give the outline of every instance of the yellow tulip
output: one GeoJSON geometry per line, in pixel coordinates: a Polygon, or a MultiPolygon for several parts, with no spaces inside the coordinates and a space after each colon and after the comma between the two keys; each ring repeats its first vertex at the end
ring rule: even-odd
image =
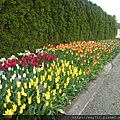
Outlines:
{"type": "Polygon", "coordinates": [[[62,95],[63,96],[65,96],[64,92],[62,95]]]}
{"type": "Polygon", "coordinates": [[[27,83],[24,83],[24,88],[27,89],[27,83]]]}
{"type": "Polygon", "coordinates": [[[29,82],[29,88],[31,88],[31,82],[29,82]]]}
{"type": "Polygon", "coordinates": [[[10,93],[10,89],[8,89],[7,91],[8,95],[10,93]]]}
{"type": "Polygon", "coordinates": [[[23,109],[25,109],[26,108],[26,104],[24,104],[20,107],[23,109]]]}
{"type": "Polygon", "coordinates": [[[72,74],[72,70],[70,70],[70,74],[72,74]]]}
{"type": "Polygon", "coordinates": [[[48,91],[50,91],[51,87],[52,86],[48,86],[48,91]]]}
{"type": "Polygon", "coordinates": [[[21,103],[20,99],[17,100],[18,106],[22,105],[21,104],[21,103]]]}
{"type": "Polygon", "coordinates": [[[55,83],[56,83],[60,80],[60,76],[57,76],[55,79],[55,83]]]}
{"type": "Polygon", "coordinates": [[[34,82],[31,78],[30,83],[31,81],[31,86],[35,85],[34,84],[34,82]]]}
{"type": "Polygon", "coordinates": [[[58,63],[58,58],[56,60],[58,63]]]}
{"type": "Polygon", "coordinates": [[[70,74],[68,70],[67,73],[68,77],[70,74]]]}
{"type": "Polygon", "coordinates": [[[45,89],[47,87],[47,83],[45,82],[43,86],[44,86],[45,89]]]}
{"type": "Polygon", "coordinates": [[[44,83],[42,82],[44,81],[40,81],[40,84],[44,83]]]}
{"type": "Polygon", "coordinates": [[[50,99],[50,92],[46,92],[48,93],[45,93],[45,97],[47,101],[48,100],[50,99]]]}
{"type": "Polygon", "coordinates": [[[56,71],[55,74],[56,78],[58,76],[56,71]]]}
{"type": "Polygon", "coordinates": [[[39,96],[40,92],[39,94],[39,91],[37,86],[36,91],[37,95],[39,96]]]}
{"type": "Polygon", "coordinates": [[[17,98],[20,99],[21,97],[21,93],[19,92],[17,92],[17,98]]]}
{"type": "Polygon", "coordinates": [[[53,100],[56,100],[56,97],[54,95],[53,100]]]}
{"type": "Polygon", "coordinates": [[[61,63],[63,63],[63,60],[61,60],[61,63]]]}
{"type": "Polygon", "coordinates": [[[42,67],[44,67],[44,62],[42,62],[42,67]]]}
{"type": "Polygon", "coordinates": [[[20,87],[21,83],[22,82],[18,81],[16,83],[18,89],[20,87]]]}
{"type": "Polygon", "coordinates": [[[66,76],[66,74],[67,73],[63,72],[63,76],[66,76]]]}
{"type": "Polygon", "coordinates": [[[65,72],[64,68],[65,67],[61,68],[63,74],[65,72]]]}
{"type": "Polygon", "coordinates": [[[57,69],[57,75],[60,75],[60,71],[61,70],[57,69]]]}
{"type": "Polygon", "coordinates": [[[83,74],[82,73],[82,70],[80,68],[79,75],[83,74]]]}
{"type": "Polygon", "coordinates": [[[52,107],[52,104],[50,104],[50,107],[52,107]]]}
{"type": "Polygon", "coordinates": [[[11,96],[11,93],[9,88],[7,91],[8,96],[11,96]]]}
{"type": "Polygon", "coordinates": [[[43,75],[42,77],[42,81],[45,81],[45,76],[43,75]]]}
{"type": "Polygon", "coordinates": [[[22,87],[21,89],[21,93],[24,93],[24,88],[22,87]]]}
{"type": "Polygon", "coordinates": [[[71,78],[67,77],[67,81],[69,84],[70,79],[71,78]]]}
{"type": "Polygon", "coordinates": [[[74,74],[72,74],[72,78],[74,78],[74,74]]]}
{"type": "Polygon", "coordinates": [[[48,75],[48,80],[51,81],[52,81],[52,76],[50,75],[48,75]]]}
{"type": "Polygon", "coordinates": [[[36,100],[39,105],[40,102],[40,96],[36,96],[36,100]]]}
{"type": "Polygon", "coordinates": [[[57,83],[56,85],[56,89],[59,89],[60,84],[57,83]]]}
{"type": "Polygon", "coordinates": [[[14,104],[12,105],[13,109],[14,113],[17,109],[17,105],[15,104],[14,104]]]}
{"type": "Polygon", "coordinates": [[[59,66],[59,63],[57,63],[57,66],[59,66]]]}
{"type": "Polygon", "coordinates": [[[53,71],[51,71],[51,76],[53,76],[53,71]]]}
{"type": "Polygon", "coordinates": [[[53,65],[55,65],[55,61],[53,61],[53,65]]]}
{"type": "Polygon", "coordinates": [[[78,69],[77,67],[74,67],[73,72],[74,74],[77,73],[78,69]]]}
{"type": "Polygon", "coordinates": [[[49,104],[49,102],[47,100],[45,104],[46,104],[47,107],[49,104]]]}
{"type": "Polygon", "coordinates": [[[62,91],[63,90],[59,89],[59,93],[62,93],[62,91]]]}
{"type": "Polygon", "coordinates": [[[54,97],[56,93],[56,89],[53,89],[52,92],[52,93],[54,97]]]}
{"type": "Polygon", "coordinates": [[[83,71],[83,75],[86,75],[85,71],[84,73],[83,71]]]}
{"type": "Polygon", "coordinates": [[[20,94],[26,97],[27,95],[27,93],[22,93],[20,94]]]}
{"type": "Polygon", "coordinates": [[[36,83],[38,83],[38,78],[36,78],[36,83]]]}
{"type": "Polygon", "coordinates": [[[39,84],[35,82],[33,83],[35,87],[36,86],[39,84]]]}
{"type": "Polygon", "coordinates": [[[47,75],[47,71],[44,72],[44,77],[48,76],[47,75]]]}
{"type": "Polygon", "coordinates": [[[51,72],[52,70],[51,66],[48,70],[48,72],[51,72]]]}
{"type": "Polygon", "coordinates": [[[28,97],[28,104],[31,104],[31,97],[28,97]]]}
{"type": "Polygon", "coordinates": [[[6,103],[3,104],[4,108],[8,107],[7,106],[6,103]]]}
{"type": "Polygon", "coordinates": [[[21,106],[20,109],[19,113],[22,114],[23,112],[23,108],[21,106]]]}
{"type": "Polygon", "coordinates": [[[21,91],[21,95],[26,96],[28,95],[24,92],[24,88],[22,86],[21,91]]]}
{"type": "Polygon", "coordinates": [[[76,73],[76,77],[77,76],[80,74],[76,73]]]}
{"type": "Polygon", "coordinates": [[[68,87],[67,86],[66,82],[65,84],[64,82],[64,88],[68,87]]]}
{"type": "Polygon", "coordinates": [[[40,72],[42,70],[40,68],[36,68],[36,72],[40,72]]]}
{"type": "Polygon", "coordinates": [[[10,101],[10,96],[6,95],[6,102],[9,103],[10,101]]]}
{"type": "Polygon", "coordinates": [[[12,109],[8,109],[4,112],[6,113],[2,115],[13,115],[14,113],[14,111],[12,109]]]}

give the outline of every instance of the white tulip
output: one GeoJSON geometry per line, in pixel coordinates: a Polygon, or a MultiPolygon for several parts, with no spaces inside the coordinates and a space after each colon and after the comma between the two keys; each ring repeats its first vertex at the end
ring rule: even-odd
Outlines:
{"type": "Polygon", "coordinates": [[[45,68],[41,67],[41,71],[42,70],[45,68]]]}
{"type": "Polygon", "coordinates": [[[34,65],[33,70],[33,74],[36,74],[36,69],[34,65]]]}
{"type": "Polygon", "coordinates": [[[24,54],[22,53],[16,53],[20,56],[22,56],[24,54]]]}
{"type": "Polygon", "coordinates": [[[15,79],[13,75],[11,78],[13,81],[15,79]]]}
{"type": "Polygon", "coordinates": [[[15,79],[16,75],[17,74],[13,74],[11,78],[13,81],[15,79]]]}
{"type": "Polygon", "coordinates": [[[16,76],[16,71],[14,74],[14,79],[16,76]]]}
{"type": "Polygon", "coordinates": [[[18,79],[21,79],[21,75],[18,74],[18,79]]]}
{"type": "Polygon", "coordinates": [[[16,65],[17,69],[20,69],[20,67],[17,63],[16,65]]]}
{"type": "Polygon", "coordinates": [[[7,60],[5,58],[1,58],[0,61],[1,62],[3,62],[7,60]]]}
{"type": "Polygon", "coordinates": [[[2,75],[2,79],[6,80],[6,76],[4,75],[2,75]]]}
{"type": "Polygon", "coordinates": [[[13,55],[9,58],[7,58],[12,60],[13,59],[19,59],[15,56],[13,55]]]}
{"type": "Polygon", "coordinates": [[[0,89],[2,89],[2,84],[0,84],[0,89]]]}
{"type": "Polygon", "coordinates": [[[8,71],[11,71],[11,67],[8,67],[8,71]]]}
{"type": "Polygon", "coordinates": [[[36,76],[36,75],[34,75],[33,77],[35,80],[36,76]]]}
{"type": "Polygon", "coordinates": [[[22,71],[24,71],[24,67],[23,66],[22,71]]]}
{"type": "Polygon", "coordinates": [[[39,52],[41,52],[42,49],[36,49],[36,53],[39,52]]]}
{"type": "Polygon", "coordinates": [[[28,75],[29,73],[28,68],[26,71],[28,75]]]}
{"type": "Polygon", "coordinates": [[[24,73],[23,76],[23,78],[26,78],[26,73],[24,73]]]}
{"type": "Polygon", "coordinates": [[[10,79],[10,82],[14,81],[12,80],[14,79],[10,79]]]}

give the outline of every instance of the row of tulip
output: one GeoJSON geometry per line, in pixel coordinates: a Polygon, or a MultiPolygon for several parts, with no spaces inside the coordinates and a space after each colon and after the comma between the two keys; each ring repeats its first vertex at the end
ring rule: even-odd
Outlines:
{"type": "Polygon", "coordinates": [[[86,85],[90,80],[95,79],[96,74],[100,71],[107,62],[111,60],[113,56],[115,56],[120,49],[119,44],[115,42],[103,43],[97,43],[93,41],[86,42],[84,41],[78,41],[67,44],[60,44],[54,47],[53,45],[45,46],[41,49],[37,49],[35,54],[27,50],[25,53],[18,53],[19,57],[12,56],[8,59],[2,58],[0,60],[0,101],[0,114],[7,115],[53,115],[61,113],[65,115],[64,108],[67,104],[71,104],[71,102],[75,97],[86,85]]]}

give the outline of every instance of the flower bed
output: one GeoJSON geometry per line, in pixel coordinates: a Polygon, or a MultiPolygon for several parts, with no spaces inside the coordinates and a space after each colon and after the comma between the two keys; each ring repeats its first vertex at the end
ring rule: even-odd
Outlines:
{"type": "Polygon", "coordinates": [[[120,40],[120,37],[116,37],[116,40],[120,40]]]}
{"type": "Polygon", "coordinates": [[[103,43],[97,43],[93,41],[86,42],[78,41],[73,43],[65,44],[60,44],[54,47],[53,45],[45,46],[41,49],[37,49],[35,54],[29,51],[25,51],[25,53],[18,53],[19,57],[12,56],[8,59],[2,58],[0,60],[0,106],[0,114],[7,115],[55,115],[60,113],[65,114],[63,110],[66,105],[71,103],[73,99],[86,85],[90,80],[95,79],[96,74],[102,69],[104,65],[108,62],[118,53],[120,49],[119,44],[115,42],[103,43]]]}

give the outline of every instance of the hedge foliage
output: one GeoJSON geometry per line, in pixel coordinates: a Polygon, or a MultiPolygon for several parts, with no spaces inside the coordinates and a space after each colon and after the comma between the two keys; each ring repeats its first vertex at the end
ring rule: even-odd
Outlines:
{"type": "Polygon", "coordinates": [[[6,57],[10,56],[19,52],[22,52],[27,49],[33,51],[37,48],[39,48],[45,45],[52,44],[56,44],[73,41],[76,40],[101,40],[106,39],[104,40],[116,38],[115,37],[116,33],[116,21],[114,16],[109,15],[105,12],[98,6],[87,0],[0,0],[0,57],[6,57]]]}

